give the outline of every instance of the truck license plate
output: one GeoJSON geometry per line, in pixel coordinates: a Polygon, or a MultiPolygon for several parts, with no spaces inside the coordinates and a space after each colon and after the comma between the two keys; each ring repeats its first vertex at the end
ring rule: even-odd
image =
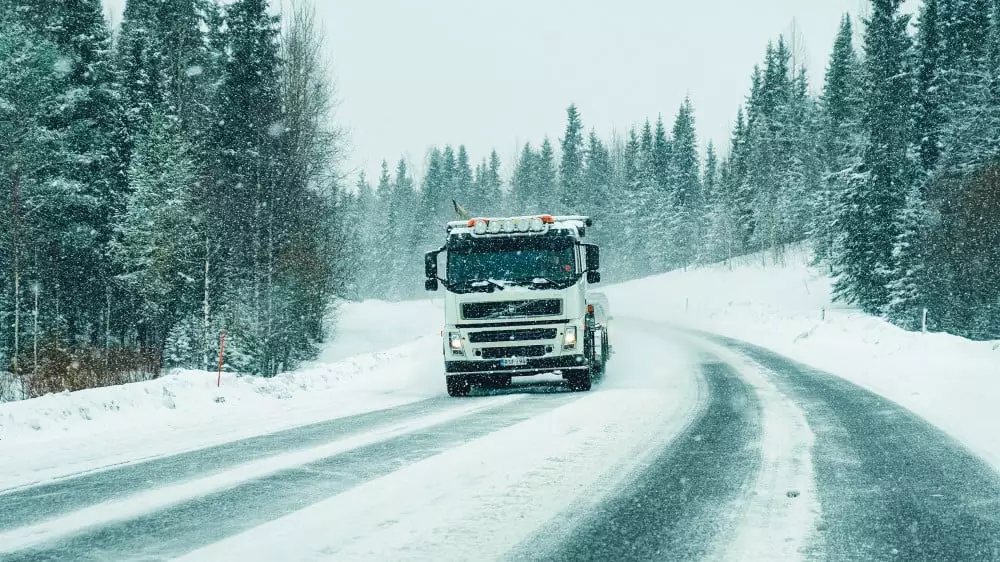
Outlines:
{"type": "Polygon", "coordinates": [[[527,358],[519,357],[513,357],[511,358],[503,359],[501,362],[501,366],[507,367],[518,366],[527,366],[527,358]]]}

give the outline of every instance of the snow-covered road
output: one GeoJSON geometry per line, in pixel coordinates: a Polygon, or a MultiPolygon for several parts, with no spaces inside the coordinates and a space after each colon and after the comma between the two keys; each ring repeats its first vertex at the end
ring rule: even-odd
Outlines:
{"type": "Polygon", "coordinates": [[[605,380],[590,393],[571,393],[552,378],[458,400],[440,396],[39,483],[0,491],[0,560],[113,560],[182,558],[189,560],[587,560],[713,559],[1000,560],[1000,474],[929,423],[889,401],[844,380],[736,340],[683,331],[649,320],[618,318],[614,329],[616,352],[605,380]]]}

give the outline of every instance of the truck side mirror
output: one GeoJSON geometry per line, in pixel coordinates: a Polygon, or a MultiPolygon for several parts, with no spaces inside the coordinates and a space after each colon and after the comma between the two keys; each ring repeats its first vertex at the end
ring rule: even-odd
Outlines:
{"type": "Polygon", "coordinates": [[[587,272],[587,282],[590,284],[596,284],[601,282],[601,273],[598,271],[592,270],[587,272]]]}
{"type": "Polygon", "coordinates": [[[430,291],[437,291],[439,288],[439,284],[438,279],[434,278],[429,278],[425,280],[425,290],[430,291]]]}
{"type": "Polygon", "coordinates": [[[432,251],[425,254],[425,276],[429,279],[436,279],[438,276],[437,260],[440,250],[436,251],[432,251]]]}
{"type": "Polygon", "coordinates": [[[588,272],[597,272],[600,268],[600,251],[598,246],[594,245],[586,245],[586,259],[588,272]]]}

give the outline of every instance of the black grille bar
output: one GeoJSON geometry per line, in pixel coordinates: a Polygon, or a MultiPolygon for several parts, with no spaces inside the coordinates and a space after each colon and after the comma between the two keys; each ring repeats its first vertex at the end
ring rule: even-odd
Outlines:
{"type": "Polygon", "coordinates": [[[515,330],[473,332],[469,334],[469,341],[472,343],[490,343],[514,341],[549,340],[555,339],[558,333],[556,329],[537,329],[515,330]]]}
{"type": "Polygon", "coordinates": [[[519,346],[517,347],[503,347],[485,348],[481,350],[482,354],[482,359],[490,359],[520,357],[543,357],[546,353],[546,346],[519,346]]]}
{"type": "Polygon", "coordinates": [[[492,302],[468,303],[462,304],[462,314],[463,318],[471,320],[500,319],[540,316],[554,316],[562,314],[562,301],[558,299],[543,299],[539,300],[506,301],[492,302]]]}

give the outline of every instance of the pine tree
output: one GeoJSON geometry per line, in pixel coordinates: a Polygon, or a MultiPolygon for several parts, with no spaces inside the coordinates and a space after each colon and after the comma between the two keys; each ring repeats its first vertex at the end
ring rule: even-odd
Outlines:
{"type": "Polygon", "coordinates": [[[401,299],[413,296],[415,292],[411,285],[411,280],[420,278],[422,262],[415,257],[422,255],[419,250],[426,251],[430,248],[417,248],[416,241],[421,239],[412,228],[416,221],[416,210],[419,195],[414,189],[414,184],[405,159],[400,159],[397,163],[389,206],[388,224],[399,225],[397,229],[391,229],[395,235],[392,242],[386,249],[387,259],[391,265],[388,294],[390,299],[401,299]]]}
{"type": "Polygon", "coordinates": [[[705,166],[704,168],[702,182],[704,197],[706,205],[713,203],[717,195],[718,178],[719,170],[718,158],[713,141],[709,141],[706,150],[705,166]]]}
{"type": "Polygon", "coordinates": [[[475,198],[472,184],[473,176],[469,160],[468,154],[464,145],[460,145],[457,153],[455,166],[455,176],[453,182],[453,192],[455,200],[468,208],[475,208],[481,206],[481,202],[475,198]]]}
{"type": "Polygon", "coordinates": [[[162,109],[165,90],[166,74],[165,50],[157,31],[158,25],[157,2],[150,0],[127,0],[116,47],[116,64],[117,80],[120,85],[123,104],[123,122],[119,131],[120,143],[119,150],[122,156],[124,167],[128,166],[137,138],[145,133],[148,128],[155,110],[162,109]]]}
{"type": "Polygon", "coordinates": [[[561,160],[559,168],[559,199],[561,211],[569,213],[592,212],[585,208],[585,198],[583,192],[583,170],[584,150],[583,127],[579,113],[575,105],[570,105],[567,111],[567,123],[564,136],[561,140],[561,160]]]}
{"type": "Polygon", "coordinates": [[[937,166],[941,150],[941,128],[943,123],[942,106],[942,85],[941,66],[943,59],[942,46],[938,20],[939,13],[938,0],[927,0],[921,8],[918,25],[917,45],[918,61],[917,77],[915,130],[920,153],[921,164],[925,173],[932,173],[937,166]]]}
{"type": "Polygon", "coordinates": [[[845,208],[838,221],[838,227],[845,237],[844,246],[836,258],[838,278],[834,292],[838,298],[858,304],[869,313],[880,313],[889,303],[888,287],[894,268],[893,249],[899,236],[898,216],[903,208],[912,180],[912,163],[909,158],[909,141],[911,134],[909,111],[912,101],[912,79],[907,64],[912,42],[906,32],[909,17],[900,14],[900,0],[874,0],[872,15],[865,32],[865,77],[864,86],[866,97],[863,125],[868,140],[864,150],[863,161],[848,185],[845,208]]]}
{"type": "MultiPolygon", "coordinates": [[[[441,178],[445,191],[445,196],[449,203],[456,198],[457,192],[458,163],[455,151],[451,145],[446,145],[442,152],[441,171],[441,178]]],[[[448,217],[449,220],[457,219],[452,212],[448,217]]]]}
{"type": "Polygon", "coordinates": [[[750,182],[749,167],[750,149],[748,128],[742,108],[738,112],[731,140],[730,153],[725,181],[724,188],[730,199],[736,235],[733,246],[734,252],[747,252],[751,247],[751,242],[756,232],[756,226],[753,204],[755,197],[750,182]]]}
{"type": "Polygon", "coordinates": [[[136,324],[142,328],[147,345],[158,346],[163,344],[170,329],[197,307],[200,287],[195,283],[199,276],[199,237],[194,225],[199,223],[193,209],[191,189],[195,182],[196,168],[191,148],[164,116],[154,115],[149,130],[139,142],[129,175],[131,192],[124,217],[118,227],[118,237],[112,252],[124,272],[118,276],[132,300],[136,324]]]}
{"type": "Polygon", "coordinates": [[[813,218],[813,198],[821,189],[823,172],[820,153],[817,148],[819,136],[819,120],[815,104],[808,94],[808,80],[806,68],[802,66],[793,78],[791,94],[786,110],[785,140],[779,144],[786,155],[783,172],[780,176],[782,197],[779,207],[780,245],[804,240],[812,230],[813,218]]]}
{"type": "MultiPolygon", "coordinates": [[[[386,254],[392,251],[392,243],[396,233],[394,229],[389,228],[378,229],[374,235],[375,241],[374,247],[366,250],[374,255],[374,281],[371,294],[379,296],[385,296],[390,290],[390,278],[393,273],[393,265],[392,257],[386,254]]],[[[372,217],[389,217],[392,211],[391,207],[394,187],[387,160],[382,160],[379,178],[374,192],[375,202],[372,217]]]]}
{"type": "Polygon", "coordinates": [[[906,203],[897,220],[897,237],[893,249],[894,270],[888,286],[890,300],[886,308],[886,313],[889,319],[905,329],[915,330],[922,325],[922,310],[928,303],[923,291],[928,287],[925,268],[926,258],[925,251],[926,245],[925,236],[928,219],[923,201],[923,193],[919,184],[913,183],[906,198],[906,203]]]}
{"type": "Polygon", "coordinates": [[[516,163],[511,182],[512,214],[530,214],[540,212],[540,208],[544,206],[539,193],[538,180],[539,156],[532,148],[530,143],[526,143],[516,163]]]}
{"type": "Polygon", "coordinates": [[[824,88],[820,101],[820,155],[823,171],[823,182],[814,202],[814,218],[811,231],[817,261],[826,261],[834,250],[838,232],[834,225],[843,208],[845,192],[850,175],[859,162],[862,142],[860,122],[861,108],[861,86],[860,63],[852,43],[853,31],[850,16],[844,15],[827,69],[824,88]]]}
{"type": "Polygon", "coordinates": [[[502,209],[504,196],[503,189],[503,181],[500,174],[501,162],[498,154],[496,150],[492,150],[488,162],[484,168],[485,176],[483,184],[483,192],[482,199],[485,204],[483,209],[486,214],[498,214],[502,213],[502,209]]]}
{"type": "Polygon", "coordinates": [[[384,294],[381,282],[379,265],[384,259],[383,253],[384,249],[380,244],[381,229],[374,229],[371,225],[371,218],[379,215],[379,201],[371,184],[362,170],[359,175],[356,185],[355,209],[352,222],[357,230],[355,238],[361,257],[359,266],[358,293],[359,298],[376,298],[384,294]]]}
{"type": "Polygon", "coordinates": [[[639,222],[643,207],[646,203],[641,187],[640,173],[641,159],[640,141],[636,130],[633,126],[629,131],[627,139],[622,150],[620,178],[616,190],[620,210],[616,213],[621,224],[620,236],[621,244],[619,245],[629,268],[634,271],[637,257],[635,247],[639,244],[642,231],[639,222]]]}
{"type": "Polygon", "coordinates": [[[662,193],[668,193],[671,188],[670,184],[671,176],[671,147],[662,118],[662,116],[658,116],[655,128],[653,143],[653,167],[659,189],[662,193]]]}
{"type": "Polygon", "coordinates": [[[607,244],[611,242],[610,234],[616,227],[617,221],[615,216],[616,200],[612,197],[613,173],[611,159],[609,152],[593,129],[589,135],[585,154],[582,187],[584,205],[588,212],[595,219],[594,235],[599,244],[607,244]]]}
{"type": "Polygon", "coordinates": [[[536,161],[537,185],[539,202],[546,211],[544,212],[555,212],[559,205],[557,187],[557,172],[554,160],[554,152],[551,143],[547,137],[544,138],[536,161]]]}
{"type": "Polygon", "coordinates": [[[47,234],[37,220],[47,218],[41,215],[34,220],[25,217],[25,210],[35,205],[41,207],[43,186],[54,179],[48,164],[61,147],[61,131],[51,129],[48,118],[50,109],[58,103],[66,68],[58,64],[61,59],[56,46],[20,24],[0,17],[0,175],[3,216],[9,218],[9,227],[0,229],[0,263],[3,267],[0,320],[4,329],[0,338],[0,370],[19,373],[17,354],[23,341],[24,328],[22,304],[29,278],[37,281],[41,274],[28,263],[28,251],[38,244],[37,236],[47,234]]]}
{"type": "Polygon", "coordinates": [[[722,197],[719,191],[719,166],[717,153],[713,142],[709,141],[707,147],[704,168],[701,182],[702,186],[704,205],[702,223],[704,227],[702,238],[697,241],[698,247],[698,260],[704,262],[710,262],[714,251],[712,240],[717,240],[719,226],[715,222],[715,216],[719,211],[721,205],[719,201],[722,197]]]}
{"type": "Polygon", "coordinates": [[[585,158],[583,177],[584,194],[588,195],[585,199],[587,208],[593,209],[595,215],[601,214],[604,206],[610,203],[612,180],[612,166],[609,152],[602,142],[599,136],[592,130],[589,135],[585,158]]]}
{"type": "Polygon", "coordinates": [[[632,241],[631,250],[637,272],[646,275],[665,271],[675,259],[673,251],[676,247],[668,242],[668,235],[663,227],[665,216],[669,224],[671,200],[668,193],[662,192],[658,184],[655,164],[654,143],[650,122],[645,120],[639,139],[635,165],[636,173],[632,190],[634,210],[630,213],[636,229],[636,233],[632,241]]]}
{"type": "Polygon", "coordinates": [[[430,151],[420,194],[420,201],[415,222],[417,238],[420,242],[418,248],[436,248],[440,246],[443,226],[447,221],[454,220],[454,211],[447,188],[443,152],[435,148],[430,151]]]}
{"type": "Polygon", "coordinates": [[[677,247],[677,265],[682,266],[690,265],[696,257],[697,245],[704,233],[704,202],[700,180],[699,161],[693,109],[690,99],[686,99],[679,110],[675,121],[672,135],[673,141],[672,173],[674,188],[672,200],[675,216],[672,238],[677,247]]]}

